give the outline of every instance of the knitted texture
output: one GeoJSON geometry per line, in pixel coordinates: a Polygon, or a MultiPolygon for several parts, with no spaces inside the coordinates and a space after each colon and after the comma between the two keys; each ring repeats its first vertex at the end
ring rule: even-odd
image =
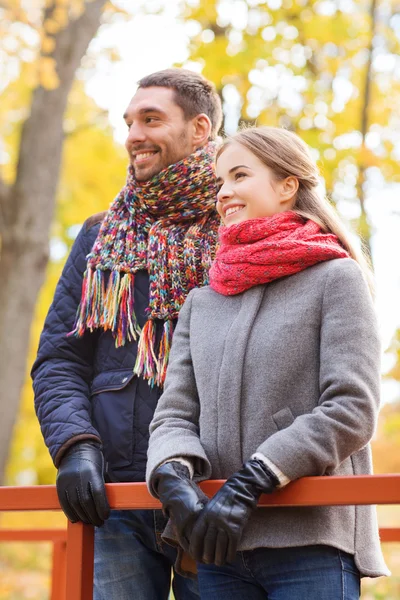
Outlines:
{"type": "Polygon", "coordinates": [[[214,263],[210,271],[210,286],[219,293],[225,295],[236,295],[256,285],[264,284],[279,278],[294,274],[322,261],[350,256],[340,243],[336,235],[323,232],[318,224],[313,221],[304,219],[292,211],[286,211],[270,217],[251,219],[228,227],[221,226],[219,232],[219,246],[214,263]]]}
{"type": "Polygon", "coordinates": [[[190,289],[208,284],[208,274],[214,255],[220,221],[215,209],[216,187],[213,165],[216,147],[215,143],[211,142],[184,159],[166,168],[148,181],[140,182],[135,179],[133,167],[129,167],[127,182],[108,210],[88,259],[83,281],[81,302],[72,334],[82,336],[86,330],[101,328],[112,332],[117,347],[139,338],[135,373],[149,380],[150,384],[162,385],[165,377],[173,331],[173,323],[190,289]],[[134,303],[134,289],[135,273],[140,270],[148,270],[150,280],[148,320],[141,331],[135,316],[134,303]],[[155,342],[156,332],[154,319],[164,320],[163,334],[158,349],[155,342]]]}

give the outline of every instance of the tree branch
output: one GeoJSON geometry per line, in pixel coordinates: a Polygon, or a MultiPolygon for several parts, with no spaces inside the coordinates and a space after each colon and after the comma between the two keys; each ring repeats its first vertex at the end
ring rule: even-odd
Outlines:
{"type": "MultiPolygon", "coordinates": [[[[370,36],[368,46],[368,58],[365,73],[365,78],[363,94],[363,103],[361,116],[360,129],[362,137],[362,144],[361,148],[365,149],[365,142],[369,124],[369,110],[371,98],[372,78],[372,63],[375,37],[377,26],[376,10],[377,0],[371,0],[370,11],[370,36]]],[[[366,251],[372,263],[371,242],[371,228],[365,206],[365,199],[364,188],[366,167],[363,161],[363,157],[361,157],[361,163],[358,168],[358,173],[357,188],[361,214],[359,224],[359,233],[366,251]]]]}
{"type": "Polygon", "coordinates": [[[7,215],[9,204],[10,193],[11,187],[5,183],[3,179],[0,174],[0,233],[5,230],[7,223],[7,215]]]}
{"type": "Polygon", "coordinates": [[[5,183],[1,175],[0,176],[0,203],[3,203],[3,200],[8,197],[10,186],[5,183]]]}

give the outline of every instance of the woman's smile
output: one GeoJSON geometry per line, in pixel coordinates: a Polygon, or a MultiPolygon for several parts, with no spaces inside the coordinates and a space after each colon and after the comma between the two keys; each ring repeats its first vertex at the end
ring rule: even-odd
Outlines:
{"type": "Polygon", "coordinates": [[[245,208],[244,205],[233,205],[235,206],[230,205],[229,207],[229,205],[223,208],[225,209],[223,210],[225,218],[226,218],[235,213],[245,208]]]}

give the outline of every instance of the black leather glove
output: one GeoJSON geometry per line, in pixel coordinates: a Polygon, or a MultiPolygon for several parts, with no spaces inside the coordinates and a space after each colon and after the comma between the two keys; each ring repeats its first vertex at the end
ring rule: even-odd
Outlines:
{"type": "Polygon", "coordinates": [[[252,512],[256,507],[261,493],[272,493],[280,482],[262,461],[253,458],[245,463],[239,471],[230,477],[210,501],[193,527],[189,552],[197,562],[209,564],[213,563],[218,566],[234,561],[239,541],[245,526],[252,512]]]}
{"type": "Polygon", "coordinates": [[[163,505],[164,514],[171,519],[175,527],[179,543],[184,550],[188,551],[191,533],[195,521],[209,499],[195,483],[190,478],[189,469],[181,463],[176,461],[171,461],[162,465],[155,471],[152,482],[153,486],[163,505]]]}
{"type": "Polygon", "coordinates": [[[110,510],[105,490],[105,485],[103,472],[104,468],[104,460],[100,445],[91,441],[83,441],[71,446],[62,459],[59,467],[56,484],[59,501],[66,516],[73,523],[79,521],[100,527],[108,517],[110,510]]]}

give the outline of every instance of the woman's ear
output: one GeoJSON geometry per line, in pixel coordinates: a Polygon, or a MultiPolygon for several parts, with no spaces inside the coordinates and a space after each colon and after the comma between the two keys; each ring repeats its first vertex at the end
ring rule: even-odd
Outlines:
{"type": "Polygon", "coordinates": [[[280,181],[280,200],[281,204],[285,204],[289,205],[292,204],[297,192],[299,187],[299,183],[298,179],[294,176],[290,176],[280,181]]]}
{"type": "Polygon", "coordinates": [[[195,149],[199,148],[206,144],[211,134],[212,127],[211,122],[209,118],[206,114],[202,113],[195,117],[192,121],[192,125],[193,129],[192,134],[192,140],[194,148],[195,149]]]}

